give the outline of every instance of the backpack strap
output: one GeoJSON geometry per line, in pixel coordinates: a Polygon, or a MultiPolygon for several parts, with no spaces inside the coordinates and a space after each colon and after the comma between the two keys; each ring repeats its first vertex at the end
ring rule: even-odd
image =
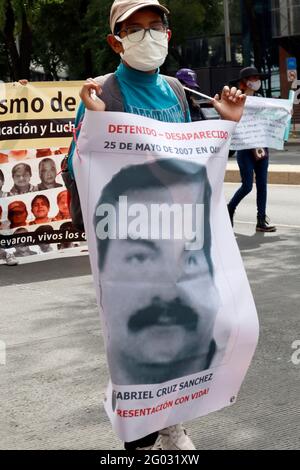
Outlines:
{"type": "Polygon", "coordinates": [[[68,170],[72,178],[74,178],[73,165],[73,157],[77,143],[77,139],[79,135],[81,126],[85,111],[85,107],[82,101],[81,101],[78,108],[76,115],[73,132],[73,138],[70,144],[67,155],[63,161],[63,165],[62,166],[63,170],[68,170]]]}
{"type": "Polygon", "coordinates": [[[184,116],[185,116],[186,122],[190,121],[190,115],[189,108],[184,89],[182,85],[179,81],[179,80],[174,77],[169,76],[165,75],[161,75],[168,83],[174,92],[179,102],[184,116]]]}
{"type": "Polygon", "coordinates": [[[106,106],[106,111],[119,112],[124,112],[124,108],[123,99],[119,85],[116,77],[114,73],[112,73],[100,78],[104,79],[104,82],[102,79],[102,84],[98,82],[98,78],[94,79],[99,83],[102,88],[102,92],[100,97],[104,102],[106,106]]]}

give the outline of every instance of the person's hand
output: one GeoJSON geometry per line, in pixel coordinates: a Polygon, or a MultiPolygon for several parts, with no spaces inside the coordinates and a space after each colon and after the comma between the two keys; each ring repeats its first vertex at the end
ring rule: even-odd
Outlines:
{"type": "Polygon", "coordinates": [[[217,94],[212,101],[213,106],[220,115],[222,119],[227,120],[239,122],[243,114],[245,104],[247,96],[235,87],[230,88],[226,86],[222,89],[221,99],[218,94],[217,94]]]}
{"type": "Polygon", "coordinates": [[[26,79],[22,79],[18,81],[18,83],[24,86],[28,84],[28,80],[26,79]]]}
{"type": "Polygon", "coordinates": [[[81,90],[79,94],[81,99],[88,110],[97,111],[105,111],[106,106],[104,102],[98,97],[102,90],[99,84],[95,80],[90,78],[86,81],[81,90]]]}

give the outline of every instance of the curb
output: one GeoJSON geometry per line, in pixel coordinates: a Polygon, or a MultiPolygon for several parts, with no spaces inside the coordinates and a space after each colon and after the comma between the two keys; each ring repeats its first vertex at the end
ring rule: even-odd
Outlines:
{"type": "Polygon", "coordinates": [[[296,139],[294,139],[290,140],[285,143],[285,146],[289,146],[300,145],[300,138],[296,139]]]}
{"type": "MultiPolygon", "coordinates": [[[[300,185],[300,165],[279,165],[270,164],[268,172],[268,184],[281,184],[296,185],[300,185]]],[[[237,164],[232,162],[227,163],[227,168],[225,176],[225,182],[234,183],[240,183],[241,179],[239,169],[237,164]]]]}

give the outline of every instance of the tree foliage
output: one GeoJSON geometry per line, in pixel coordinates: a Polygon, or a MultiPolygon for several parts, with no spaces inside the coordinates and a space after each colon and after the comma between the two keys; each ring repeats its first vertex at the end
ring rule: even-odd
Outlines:
{"type": "MultiPolygon", "coordinates": [[[[7,60],[7,64],[9,68],[11,77],[15,80],[20,78],[29,77],[30,64],[32,59],[33,45],[33,33],[35,25],[40,19],[41,8],[46,4],[52,5],[62,3],[64,0],[2,0],[0,4],[0,35],[7,60]]],[[[3,73],[1,67],[1,74],[3,73]]]]}
{"type": "MultiPolygon", "coordinates": [[[[109,32],[109,12],[113,0],[1,0],[0,7],[0,49],[2,36],[4,49],[7,55],[11,78],[15,80],[21,78],[30,78],[30,64],[36,64],[44,67],[47,79],[57,79],[59,68],[67,67],[69,78],[74,79],[80,79],[113,71],[120,58],[110,50],[106,42],[106,36],[109,32]]],[[[180,45],[184,44],[188,36],[206,34],[213,30],[222,17],[222,2],[218,0],[166,0],[162,2],[171,10],[171,24],[173,35],[170,50],[170,54],[174,64],[181,65],[180,45]]],[[[1,74],[5,72],[0,60],[1,74]]]]}

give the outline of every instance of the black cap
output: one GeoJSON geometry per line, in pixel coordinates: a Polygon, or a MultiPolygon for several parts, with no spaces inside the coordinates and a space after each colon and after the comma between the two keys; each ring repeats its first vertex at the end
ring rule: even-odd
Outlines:
{"type": "Polygon", "coordinates": [[[247,67],[240,70],[239,77],[239,78],[234,79],[230,80],[230,84],[236,83],[244,79],[248,78],[252,76],[258,76],[263,80],[267,79],[269,76],[269,74],[259,73],[256,67],[247,67]]]}

